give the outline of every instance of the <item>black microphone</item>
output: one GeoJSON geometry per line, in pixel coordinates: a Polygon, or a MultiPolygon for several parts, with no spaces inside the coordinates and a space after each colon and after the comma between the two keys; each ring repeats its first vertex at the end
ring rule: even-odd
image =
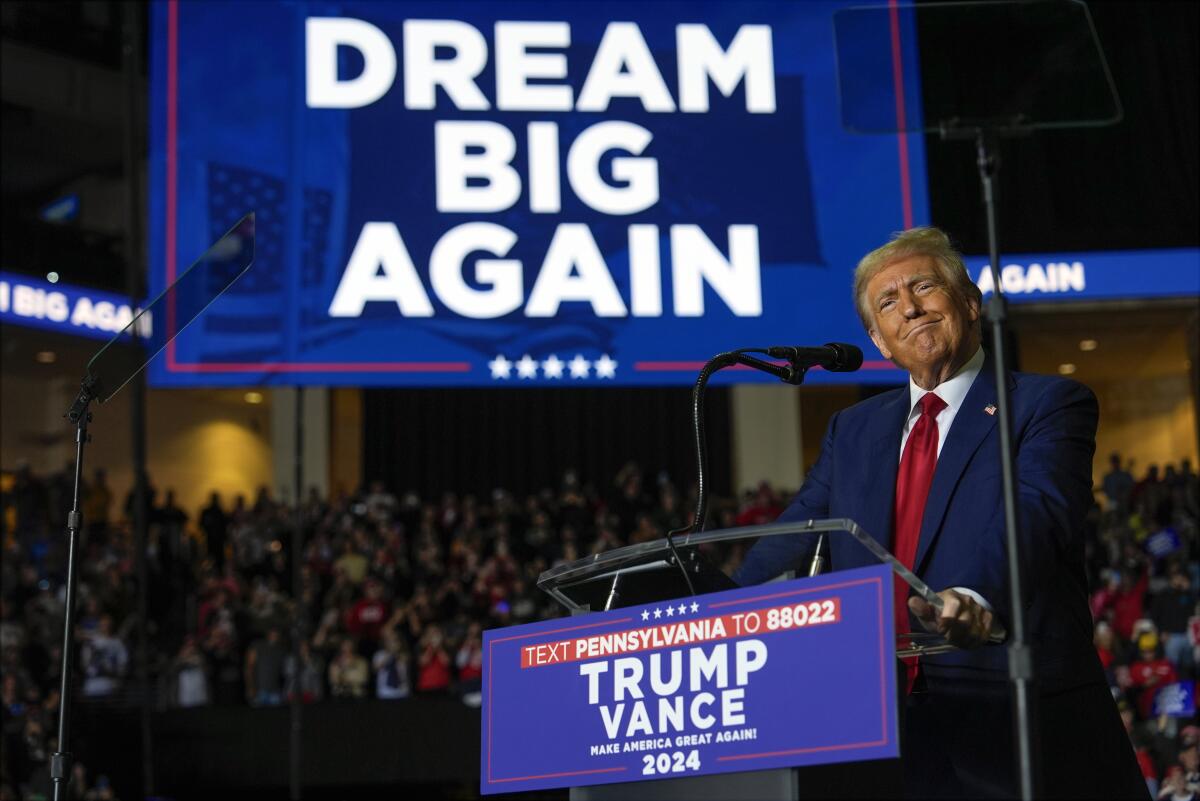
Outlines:
{"type": "Polygon", "coordinates": [[[829,343],[819,347],[774,346],[767,349],[767,354],[773,358],[789,360],[794,366],[807,368],[818,365],[829,371],[836,372],[851,372],[859,369],[863,361],[863,353],[858,347],[845,343],[829,343]]]}

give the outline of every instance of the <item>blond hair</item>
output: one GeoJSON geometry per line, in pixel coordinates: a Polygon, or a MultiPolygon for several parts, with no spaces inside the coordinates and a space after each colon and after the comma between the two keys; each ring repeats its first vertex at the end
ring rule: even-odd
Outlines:
{"type": "Polygon", "coordinates": [[[866,295],[867,285],[877,274],[890,265],[913,256],[924,255],[932,258],[936,266],[936,270],[947,290],[961,302],[966,303],[972,301],[982,306],[982,295],[976,284],[971,280],[961,255],[952,245],[946,233],[934,227],[916,227],[905,231],[894,233],[891,241],[865,255],[858,264],[854,273],[854,293],[856,305],[862,323],[869,332],[873,327],[873,312],[866,295]]]}

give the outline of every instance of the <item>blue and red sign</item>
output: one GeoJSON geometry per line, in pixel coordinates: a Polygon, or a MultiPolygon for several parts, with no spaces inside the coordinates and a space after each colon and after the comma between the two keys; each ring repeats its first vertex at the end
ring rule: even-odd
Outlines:
{"type": "MultiPolygon", "coordinates": [[[[258,383],[562,386],[691,383],[700,362],[731,347],[845,341],[870,347],[850,298],[851,272],[859,257],[893,231],[928,220],[922,135],[855,136],[841,127],[832,13],[849,2],[382,2],[163,2],[152,6],[150,256],[153,291],[159,291],[245,213],[257,212],[256,265],[151,365],[152,381],[169,386],[258,383]]],[[[898,18],[887,44],[897,94],[919,96],[912,28],[898,18]]],[[[890,363],[875,358],[856,378],[897,382],[902,377],[890,363]]],[[[758,380],[751,371],[733,371],[719,380],[758,380]]],[[[845,380],[822,372],[813,381],[845,380]]]]}
{"type": "Polygon", "coordinates": [[[1187,681],[1169,684],[1162,687],[1156,692],[1152,711],[1155,716],[1164,715],[1181,718],[1190,718],[1196,715],[1196,689],[1197,683],[1193,681],[1187,681]]]}
{"type": "Polygon", "coordinates": [[[891,576],[885,565],[818,577],[675,600],[484,632],[481,790],[484,794],[645,780],[894,757],[898,755],[891,576]]]}
{"type": "MultiPolygon", "coordinates": [[[[104,340],[110,339],[128,325],[139,310],[131,305],[128,297],[105,291],[70,285],[12,273],[0,272],[0,323],[13,323],[68,334],[104,340]]],[[[152,318],[149,312],[139,317],[138,329],[139,337],[148,338],[152,335],[152,318]]]]}

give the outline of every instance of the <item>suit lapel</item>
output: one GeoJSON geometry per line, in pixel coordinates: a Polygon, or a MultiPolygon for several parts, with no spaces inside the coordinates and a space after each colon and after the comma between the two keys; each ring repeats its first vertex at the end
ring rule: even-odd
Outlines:
{"type": "Polygon", "coordinates": [[[863,498],[871,498],[874,502],[864,505],[863,518],[857,522],[886,549],[891,550],[895,487],[900,455],[900,441],[904,423],[910,411],[910,397],[907,384],[895,396],[884,405],[869,433],[863,498]]]}
{"type": "Polygon", "coordinates": [[[969,390],[953,421],[938,459],[922,519],[922,525],[913,572],[920,572],[924,561],[938,534],[950,500],[971,458],[997,422],[996,415],[985,413],[985,407],[995,404],[997,396],[993,362],[990,353],[986,358],[979,374],[969,390]]]}

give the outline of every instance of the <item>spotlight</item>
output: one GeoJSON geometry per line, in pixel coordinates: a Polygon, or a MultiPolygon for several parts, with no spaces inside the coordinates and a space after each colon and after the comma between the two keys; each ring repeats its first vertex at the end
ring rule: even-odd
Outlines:
{"type": "Polygon", "coordinates": [[[1096,350],[1098,346],[1098,342],[1093,339],[1085,339],[1080,341],[1079,346],[1081,351],[1088,352],[1096,350]]]}
{"type": "Polygon", "coordinates": [[[55,352],[51,351],[39,351],[35,356],[36,362],[43,364],[52,364],[56,362],[57,356],[55,352]]]}
{"type": "Polygon", "coordinates": [[[1058,371],[1060,375],[1070,375],[1076,373],[1076,365],[1071,363],[1059,364],[1058,371]]]}
{"type": "Polygon", "coordinates": [[[60,277],[58,272],[54,271],[49,271],[46,276],[47,281],[53,284],[57,283],[60,277]]]}
{"type": "Polygon", "coordinates": [[[245,392],[244,399],[246,403],[254,405],[261,404],[264,400],[262,393],[255,391],[245,392]]]}

